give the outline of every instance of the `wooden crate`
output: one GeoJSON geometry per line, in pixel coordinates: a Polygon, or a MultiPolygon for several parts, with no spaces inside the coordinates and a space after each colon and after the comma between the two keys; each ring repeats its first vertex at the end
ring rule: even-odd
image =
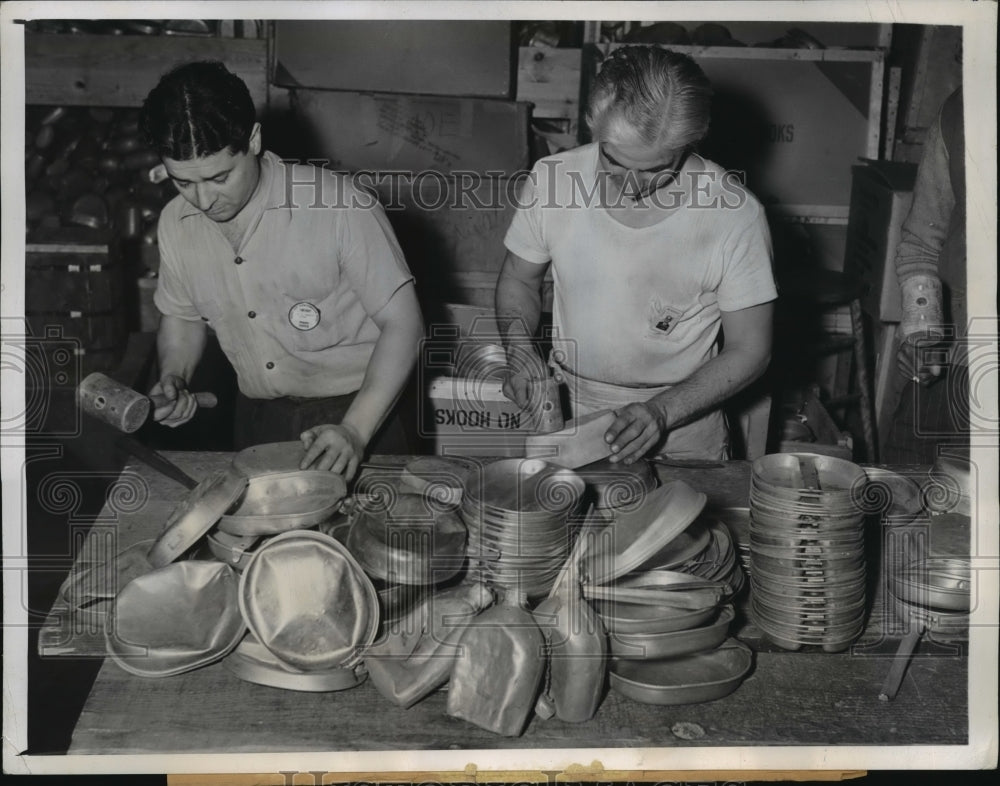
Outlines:
{"type": "Polygon", "coordinates": [[[117,363],[128,338],[129,304],[125,294],[125,273],[116,239],[110,231],[75,227],[35,231],[27,240],[25,260],[25,319],[29,335],[37,339],[70,342],[84,373],[109,370],[117,363]]]}
{"type": "Polygon", "coordinates": [[[25,36],[25,103],[48,105],[80,105],[110,107],[139,107],[163,74],[175,66],[190,61],[211,59],[223,61],[231,71],[244,80],[259,112],[267,107],[267,40],[170,36],[63,35],[36,33],[25,36]]]}

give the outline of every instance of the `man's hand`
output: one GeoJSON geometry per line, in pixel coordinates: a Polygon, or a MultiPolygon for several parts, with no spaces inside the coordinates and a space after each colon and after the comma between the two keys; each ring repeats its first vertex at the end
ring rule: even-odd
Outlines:
{"type": "Polygon", "coordinates": [[[309,469],[328,470],[343,475],[346,480],[351,480],[357,471],[362,459],[366,445],[364,441],[354,428],[345,424],[324,424],[304,431],[300,436],[306,452],[299,469],[309,469]]]}
{"type": "Polygon", "coordinates": [[[643,457],[662,440],[666,433],[665,418],[652,403],[643,402],[630,404],[617,411],[615,420],[605,434],[605,441],[611,443],[612,455],[609,461],[631,464],[643,457]]]}
{"type": "Polygon", "coordinates": [[[947,362],[949,351],[948,345],[941,341],[937,341],[931,333],[914,333],[904,337],[897,354],[897,371],[905,378],[913,381],[924,387],[928,387],[942,378],[944,366],[947,362]]]}
{"type": "Polygon", "coordinates": [[[512,343],[506,349],[508,367],[504,379],[502,393],[523,409],[538,407],[545,395],[545,383],[549,376],[546,367],[530,343],[527,347],[512,343]]]}
{"type": "Polygon", "coordinates": [[[174,374],[166,374],[152,388],[149,395],[154,404],[153,419],[168,427],[175,428],[189,421],[197,412],[198,404],[194,395],[187,390],[187,381],[178,375],[174,374]]]}

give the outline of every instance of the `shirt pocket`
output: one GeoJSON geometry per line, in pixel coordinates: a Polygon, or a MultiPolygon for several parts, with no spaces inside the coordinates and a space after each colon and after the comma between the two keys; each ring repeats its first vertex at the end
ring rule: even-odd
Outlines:
{"type": "Polygon", "coordinates": [[[668,343],[679,343],[684,341],[698,317],[705,309],[706,305],[698,298],[667,297],[660,295],[651,295],[648,301],[645,318],[644,335],[645,339],[668,343]]]}

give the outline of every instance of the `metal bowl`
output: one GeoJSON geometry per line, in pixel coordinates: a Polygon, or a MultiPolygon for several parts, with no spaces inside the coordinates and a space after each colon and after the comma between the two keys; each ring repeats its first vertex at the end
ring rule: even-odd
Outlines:
{"type": "Polygon", "coordinates": [[[890,587],[893,594],[903,601],[922,607],[955,612],[969,612],[971,605],[971,595],[972,577],[970,561],[954,558],[931,557],[912,563],[897,574],[890,576],[890,587]]]}
{"type": "Polygon", "coordinates": [[[716,648],[727,638],[729,628],[735,617],[733,606],[725,606],[716,614],[714,619],[698,627],[673,631],[654,633],[625,633],[618,631],[609,634],[610,648],[613,656],[623,660],[645,660],[675,657],[716,648]]]}
{"type": "Polygon", "coordinates": [[[486,512],[511,513],[546,516],[565,515],[577,506],[586,488],[584,481],[576,472],[540,459],[502,459],[487,465],[478,473],[470,473],[464,489],[463,501],[473,509],[480,507],[486,512]]]}
{"type": "Polygon", "coordinates": [[[638,702],[659,705],[680,705],[707,702],[721,698],[735,691],[752,669],[753,659],[750,649],[734,639],[729,639],[715,650],[670,659],[646,661],[612,660],[610,668],[610,681],[613,690],[638,702]]]}
{"type": "Polygon", "coordinates": [[[704,624],[717,613],[716,603],[707,604],[700,608],[687,609],[678,607],[649,605],[614,599],[612,600],[591,600],[591,604],[602,619],[608,632],[622,634],[652,634],[691,629],[704,624]]]}
{"type": "Polygon", "coordinates": [[[429,504],[424,496],[417,494],[399,494],[389,508],[379,511],[359,509],[348,534],[346,545],[368,575],[390,582],[409,585],[426,585],[439,583],[456,575],[465,564],[467,529],[458,515],[450,510],[429,504]]]}
{"type": "Polygon", "coordinates": [[[229,512],[219,520],[218,529],[236,535],[272,535],[296,529],[305,529],[319,524],[336,512],[346,493],[346,484],[342,476],[327,471],[311,470],[297,470],[258,475],[251,478],[243,495],[229,512]]]}

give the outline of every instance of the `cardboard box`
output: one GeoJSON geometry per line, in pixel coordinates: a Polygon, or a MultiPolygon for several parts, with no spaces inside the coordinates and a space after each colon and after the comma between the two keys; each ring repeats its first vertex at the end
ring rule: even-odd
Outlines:
{"type": "Polygon", "coordinates": [[[274,71],[272,81],[280,86],[442,95],[511,98],[513,89],[513,34],[511,21],[495,20],[279,20],[274,23],[274,71]]]}
{"type": "Polygon", "coordinates": [[[858,276],[870,286],[863,302],[863,309],[874,318],[883,322],[899,322],[901,318],[901,299],[894,261],[902,223],[910,208],[916,172],[916,164],[881,161],[867,161],[853,168],[851,200],[845,255],[844,271],[858,276]]]}
{"type": "Polygon", "coordinates": [[[441,321],[430,325],[427,339],[423,344],[420,361],[421,386],[424,392],[421,402],[420,422],[424,433],[438,455],[456,455],[510,457],[525,455],[525,439],[538,432],[542,414],[527,412],[502,394],[502,384],[496,372],[503,357],[495,315],[492,309],[453,304],[441,304],[441,321]],[[486,355],[472,355],[481,348],[489,348],[486,355]],[[478,373],[467,373],[472,368],[478,373]]]}
{"type": "Polygon", "coordinates": [[[333,168],[349,171],[360,170],[450,173],[454,171],[495,172],[509,175],[526,168],[529,162],[528,140],[530,105],[524,102],[375,93],[298,90],[290,97],[293,115],[307,137],[303,142],[309,157],[323,159],[333,168]]]}

